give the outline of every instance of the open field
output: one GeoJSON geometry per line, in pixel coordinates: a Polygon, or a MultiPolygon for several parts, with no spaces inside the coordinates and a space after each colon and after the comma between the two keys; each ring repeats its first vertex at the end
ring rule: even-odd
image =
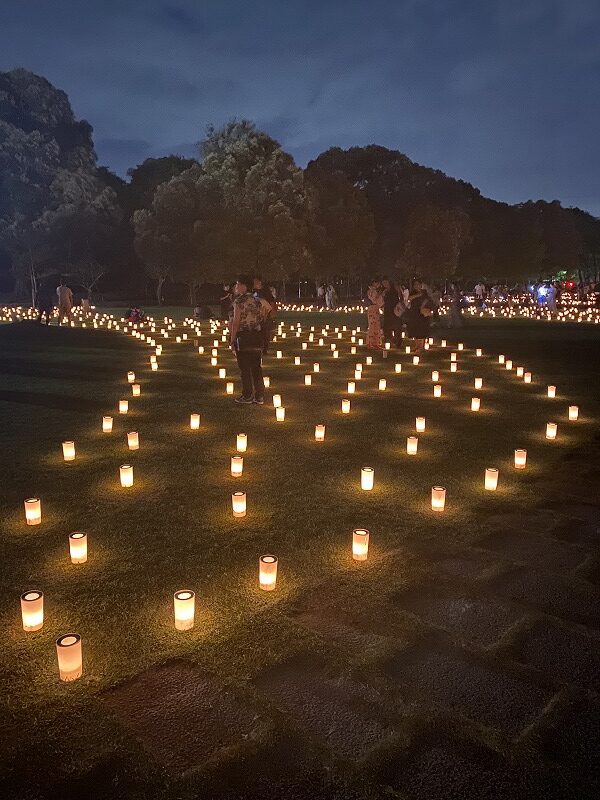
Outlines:
{"type": "MultiPolygon", "coordinates": [[[[234,405],[209,358],[213,337],[203,321],[200,356],[192,342],[165,341],[158,372],[150,372],[148,346],[119,332],[39,327],[31,322],[0,326],[1,503],[2,535],[1,623],[3,630],[0,724],[1,786],[10,798],[322,798],[597,797],[600,790],[598,759],[600,661],[599,326],[475,320],[458,333],[441,329],[417,367],[402,349],[365,367],[348,416],[339,407],[365,349],[351,356],[349,337],[332,339],[332,328],[367,323],[359,316],[336,314],[281,314],[284,323],[301,321],[303,333],[275,343],[263,369],[272,381],[264,407],[234,405]],[[74,683],[59,682],[53,640],[71,630],[82,635],[84,672],[74,683]],[[25,634],[20,623],[19,594],[36,587],[45,593],[44,629],[25,634]],[[176,631],[173,622],[173,592],[184,587],[196,591],[196,623],[192,631],[176,631]],[[276,591],[264,592],[258,586],[258,557],[267,552],[279,556],[276,591]],[[71,565],[66,536],[78,529],[89,533],[89,561],[71,565]],[[231,478],[229,467],[238,431],[249,435],[242,478],[231,478]],[[369,560],[355,563],[351,556],[352,529],[371,531],[369,560]],[[26,526],[22,500],[33,495],[42,498],[43,524],[26,526]],[[530,386],[498,363],[499,352],[533,372],[530,386]],[[406,443],[420,414],[427,419],[416,456],[407,456],[406,443]],[[232,518],[231,492],[247,491],[248,515],[232,518]],[[431,486],[447,487],[445,513],[431,512],[431,486]],[[324,324],[332,326],[324,345],[299,349],[314,324],[316,341],[324,324]],[[136,483],[128,490],[119,485],[119,464],[133,463],[136,483]],[[493,466],[501,471],[497,492],[484,491],[484,470],[493,466]],[[375,469],[374,491],[360,490],[360,469],[367,464],[375,469]],[[513,453],[518,446],[528,450],[527,469],[514,470],[513,453]],[[61,441],[75,440],[76,461],[63,463],[61,441]],[[271,393],[281,393],[287,418],[277,423],[271,393]],[[142,395],[133,399],[125,374],[134,369],[142,395]],[[126,432],[139,431],[140,450],[127,450],[126,432]],[[466,344],[451,374],[450,353],[458,340],[466,344]],[[433,369],[440,370],[441,398],[432,397],[433,369]],[[113,433],[101,433],[102,414],[114,415],[113,433]],[[544,438],[548,421],[558,422],[557,441],[544,438]],[[313,438],[317,423],[327,425],[323,444],[313,438]],[[201,413],[200,430],[189,430],[191,412],[201,413]],[[118,399],[129,398],[129,414],[118,415],[118,399]],[[579,420],[568,422],[568,405],[579,405],[579,420]],[[303,384],[315,361],[321,364],[309,387],[303,384]],[[481,398],[481,411],[469,411],[474,396],[481,398]],[[547,397],[547,384],[557,385],[556,399],[547,397]],[[340,359],[332,359],[331,341],[339,345],[340,359]]],[[[218,362],[240,389],[234,358],[222,344],[218,362]]]]}

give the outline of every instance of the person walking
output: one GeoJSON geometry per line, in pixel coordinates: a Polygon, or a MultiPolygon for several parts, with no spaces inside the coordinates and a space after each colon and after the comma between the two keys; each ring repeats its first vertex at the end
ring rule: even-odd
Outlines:
{"type": "Polygon", "coordinates": [[[264,344],[262,325],[263,321],[272,309],[267,301],[252,294],[253,280],[249,275],[240,275],[234,286],[234,297],[230,325],[230,346],[236,357],[242,378],[242,393],[235,402],[243,404],[254,404],[262,405],[264,401],[264,382],[262,370],[262,356],[264,344]]]}
{"type": "Polygon", "coordinates": [[[54,293],[49,283],[42,281],[39,287],[36,298],[37,316],[38,323],[42,323],[42,318],[45,314],[46,320],[46,326],[50,325],[50,321],[54,308],[54,293]]]}
{"type": "Polygon", "coordinates": [[[432,305],[424,283],[416,279],[413,283],[413,291],[409,298],[409,306],[405,316],[407,324],[407,333],[409,337],[415,340],[415,353],[419,353],[424,349],[425,339],[429,336],[430,328],[430,320],[433,312],[431,307],[432,305]]]}
{"type": "Polygon", "coordinates": [[[59,327],[62,323],[65,316],[67,319],[70,326],[72,319],[73,294],[71,289],[62,280],[56,291],[58,302],[59,317],[58,320],[59,327]]]}
{"type": "Polygon", "coordinates": [[[261,275],[254,275],[253,281],[254,296],[258,299],[266,301],[269,307],[269,311],[264,317],[262,322],[263,344],[263,354],[267,355],[272,338],[272,332],[275,313],[277,306],[276,300],[270,288],[264,285],[263,280],[261,275]]]}
{"type": "Polygon", "coordinates": [[[368,299],[367,312],[368,327],[367,334],[367,347],[373,349],[380,349],[382,346],[382,334],[380,318],[380,310],[383,306],[384,300],[380,285],[376,280],[370,282],[367,292],[367,301],[368,299]]]}
{"type": "Polygon", "coordinates": [[[337,295],[334,287],[332,284],[328,284],[326,288],[325,294],[326,304],[327,310],[335,310],[336,305],[337,301],[337,295]]]}
{"type": "Polygon", "coordinates": [[[399,295],[393,283],[386,277],[382,279],[383,295],[383,338],[385,342],[396,342],[397,335],[398,321],[395,311],[399,301],[399,295]]]}

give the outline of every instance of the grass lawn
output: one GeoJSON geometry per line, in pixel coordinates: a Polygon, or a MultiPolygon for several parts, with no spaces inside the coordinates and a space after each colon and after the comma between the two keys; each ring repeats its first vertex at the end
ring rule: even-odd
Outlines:
{"type": "MultiPolygon", "coordinates": [[[[595,729],[598,655],[598,475],[600,393],[599,326],[475,320],[458,333],[439,329],[450,346],[431,348],[414,367],[411,353],[376,354],[357,385],[350,415],[341,415],[340,402],[366,349],[350,355],[349,334],[317,346],[321,326],[366,325],[366,319],[339,314],[281,314],[284,323],[301,321],[304,336],[276,342],[263,368],[272,381],[264,407],[235,405],[211,364],[208,322],[202,322],[204,356],[188,341],[165,340],[158,372],[150,372],[148,345],[117,332],[39,327],[31,322],[0,326],[2,617],[0,784],[11,798],[222,797],[473,797],[468,780],[498,796],[518,797],[527,785],[547,796],[594,796],[598,776],[587,750],[565,762],[565,747],[552,747],[584,717],[595,729]],[[58,681],[54,639],[72,630],[82,635],[84,672],[73,684],[58,681]],[[41,632],[23,633],[18,595],[36,587],[45,593],[45,622],[41,632]],[[196,625],[185,633],[173,628],[173,592],[183,587],[196,591],[196,625]],[[265,593],[258,586],[258,557],[267,552],[279,556],[277,590],[265,593]],[[76,529],[88,532],[89,561],[81,566],[69,563],[67,535],[76,529]],[[352,530],[358,526],[371,531],[369,560],[358,564],[351,559],[352,530]],[[238,431],[249,435],[242,478],[231,478],[229,466],[238,431]],[[42,525],[26,526],[22,500],[33,495],[42,498],[42,525]],[[534,373],[530,386],[498,364],[498,352],[534,373]],[[427,417],[416,457],[406,455],[406,436],[413,435],[418,414],[427,417]],[[447,487],[447,511],[435,515],[429,506],[432,485],[447,487]],[[232,518],[231,491],[247,491],[248,515],[232,518]],[[119,485],[119,464],[133,463],[136,483],[128,490],[119,485]],[[497,492],[484,491],[484,470],[492,465],[501,471],[497,492]],[[375,469],[374,491],[360,490],[360,469],[367,464],[375,469]],[[465,342],[455,375],[449,371],[451,344],[465,342]],[[61,441],[75,440],[77,460],[63,463],[61,441]],[[528,450],[527,469],[514,470],[513,453],[518,446],[528,450]],[[282,394],[286,422],[276,423],[272,392],[282,394]],[[575,660],[567,672],[553,655],[562,646],[575,660]],[[126,371],[135,370],[142,396],[132,399],[126,371]],[[443,397],[432,397],[431,370],[439,370],[443,397]],[[140,451],[127,450],[126,432],[139,431],[140,451]],[[556,442],[544,438],[547,421],[559,423],[556,442]],[[112,434],[100,430],[104,413],[115,417],[112,434]],[[321,364],[311,387],[303,384],[315,360],[321,364]],[[313,440],[316,423],[327,425],[324,443],[313,440]],[[201,413],[200,431],[190,431],[189,413],[201,413]],[[569,404],[581,407],[577,423],[566,419],[569,404]],[[118,415],[118,399],[129,398],[129,414],[118,415]],[[314,324],[315,344],[299,349],[314,324]],[[480,413],[469,411],[473,396],[481,397],[480,413]],[[339,344],[340,359],[332,359],[329,342],[339,344]],[[557,399],[547,398],[547,384],[557,385],[557,399]],[[483,377],[483,390],[473,389],[474,376],[483,377]]],[[[236,364],[223,344],[218,361],[240,390],[236,364]]]]}

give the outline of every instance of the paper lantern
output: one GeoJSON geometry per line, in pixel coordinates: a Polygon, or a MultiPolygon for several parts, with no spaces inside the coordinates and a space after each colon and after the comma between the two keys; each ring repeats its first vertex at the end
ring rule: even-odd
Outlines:
{"type": "Polygon", "coordinates": [[[555,398],[556,396],[556,387],[550,384],[547,388],[547,394],[548,398],[555,398]]]}
{"type": "Polygon", "coordinates": [[[341,404],[341,410],[343,414],[349,414],[351,405],[349,399],[342,399],[341,404]]]}
{"type": "Polygon", "coordinates": [[[318,424],[315,428],[315,440],[319,442],[323,442],[325,437],[325,424],[318,424]]]}
{"type": "Polygon", "coordinates": [[[226,394],[231,396],[234,392],[234,383],[232,382],[227,382],[226,385],[226,394]]]}
{"type": "Polygon", "coordinates": [[[294,360],[294,364],[296,365],[300,365],[301,361],[301,360],[300,356],[295,356],[294,360]]]}
{"type": "Polygon", "coordinates": [[[483,379],[480,377],[476,377],[474,380],[474,387],[479,390],[482,389],[483,383],[483,379]]]}
{"type": "Polygon", "coordinates": [[[119,413],[122,414],[127,414],[128,412],[128,400],[123,399],[119,401],[119,413]]]}
{"type": "Polygon", "coordinates": [[[102,423],[102,432],[111,432],[113,427],[113,420],[112,416],[103,416],[102,423]]]}
{"type": "Polygon", "coordinates": [[[270,377],[266,376],[263,379],[264,384],[265,388],[269,388],[270,386],[270,377]]]}
{"type": "Polygon", "coordinates": [[[441,512],[444,511],[445,506],[446,494],[446,490],[444,487],[434,486],[431,491],[431,507],[433,511],[441,512]]]}
{"type": "Polygon", "coordinates": [[[526,465],[527,457],[527,449],[515,449],[514,454],[514,464],[515,468],[520,469],[525,469],[526,465]]]}
{"type": "Polygon", "coordinates": [[[500,364],[504,364],[505,362],[505,356],[501,354],[498,357],[498,363],[500,364]]]}
{"type": "Polygon", "coordinates": [[[231,475],[234,477],[240,477],[243,472],[243,457],[238,455],[239,456],[231,456],[231,475]]]}
{"type": "Polygon", "coordinates": [[[276,409],[277,408],[281,406],[281,395],[277,394],[274,394],[272,399],[273,401],[273,405],[276,409]]]}
{"type": "Polygon", "coordinates": [[[373,360],[372,357],[373,356],[366,356],[365,361],[366,365],[372,365],[373,360]]]}
{"type": "Polygon", "coordinates": [[[87,534],[83,532],[74,532],[69,535],[69,547],[71,562],[74,564],[81,564],[87,562],[87,555],[88,551],[87,544],[87,534]]]}
{"type": "Polygon", "coordinates": [[[157,359],[156,355],[152,354],[151,356],[150,354],[150,363],[152,364],[157,363],[157,359]]]}
{"type": "Polygon", "coordinates": [[[218,360],[216,356],[211,356],[210,362],[211,366],[217,366],[218,362],[218,360]]]}
{"type": "Polygon", "coordinates": [[[78,679],[82,674],[82,647],[80,634],[67,634],[59,637],[56,641],[56,647],[59,672],[59,676],[62,681],[68,682],[78,679]]]}
{"type": "Polygon", "coordinates": [[[401,373],[402,369],[402,364],[400,363],[396,363],[395,366],[395,373],[401,373]]]}
{"type": "Polygon", "coordinates": [[[247,434],[243,433],[238,433],[236,439],[236,448],[238,453],[242,453],[246,452],[247,448],[247,434]]]}
{"type": "Polygon", "coordinates": [[[442,348],[446,348],[447,344],[447,340],[443,339],[441,341],[441,346],[442,348]]]}
{"type": "Polygon", "coordinates": [[[363,467],[361,470],[361,489],[367,491],[372,491],[374,484],[374,469],[371,467],[363,467]]]}
{"type": "Polygon", "coordinates": [[[158,364],[155,362],[151,364],[151,367],[152,371],[157,371],[158,369],[158,364]]]}
{"type": "Polygon", "coordinates": [[[578,419],[579,411],[579,407],[575,405],[571,405],[568,409],[568,417],[570,421],[575,421],[578,419]]]}
{"type": "Polygon", "coordinates": [[[182,631],[192,629],[194,625],[195,607],[195,593],[190,590],[179,590],[174,593],[174,614],[175,628],[182,631]]]}
{"type": "Polygon", "coordinates": [[[426,418],[424,417],[416,417],[415,423],[417,432],[423,432],[425,431],[426,423],[426,418]]]}
{"type": "Polygon", "coordinates": [[[413,358],[413,365],[418,365],[420,362],[420,358],[418,355],[414,355],[413,358]]]}
{"type": "Polygon", "coordinates": [[[352,346],[350,351],[352,355],[355,355],[357,351],[357,350],[356,346],[352,346]]]}
{"type": "Polygon", "coordinates": [[[360,380],[362,377],[362,371],[358,370],[355,370],[354,374],[355,380],[360,380]]]}
{"type": "Polygon", "coordinates": [[[508,359],[510,360],[506,360],[505,365],[505,367],[507,371],[512,370],[513,366],[513,364],[512,360],[508,359]]]}
{"type": "Polygon", "coordinates": [[[285,419],[285,407],[281,406],[280,406],[275,409],[276,413],[276,421],[279,422],[283,422],[285,419]]]}
{"type": "Polygon", "coordinates": [[[457,353],[455,352],[451,352],[451,362],[456,362],[457,360],[457,353]]]}
{"type": "Polygon", "coordinates": [[[385,391],[387,386],[387,382],[385,378],[380,378],[378,387],[380,391],[385,391]]]}
{"type": "Polygon", "coordinates": [[[132,396],[135,397],[139,397],[141,394],[141,389],[140,384],[133,384],[132,387],[132,396]]]}
{"type": "Polygon", "coordinates": [[[532,380],[532,374],[529,372],[525,372],[523,378],[524,378],[524,382],[529,384],[532,380]]]}
{"type": "Polygon", "coordinates": [[[355,392],[356,385],[354,381],[348,381],[347,388],[348,395],[349,394],[354,394],[355,392]]]}
{"type": "Polygon", "coordinates": [[[352,556],[354,561],[364,561],[368,559],[369,537],[369,531],[365,529],[354,529],[352,537],[352,556]]]}
{"type": "Polygon", "coordinates": [[[301,346],[303,351],[307,349],[307,344],[306,342],[302,342],[301,346]]]}
{"type": "Polygon", "coordinates": [[[276,358],[278,359],[282,359],[283,355],[283,354],[281,350],[277,350],[279,351],[276,351],[276,358]]]}
{"type": "Polygon", "coordinates": [[[75,445],[73,441],[66,441],[62,443],[63,458],[65,462],[69,462],[75,460],[75,445]]]}
{"type": "Polygon", "coordinates": [[[247,504],[246,503],[246,493],[240,491],[232,493],[232,501],[233,517],[238,518],[245,517],[247,504]]]}
{"type": "Polygon", "coordinates": [[[457,347],[459,351],[463,351],[464,349],[464,344],[459,342],[457,347]]]}
{"type": "Polygon", "coordinates": [[[139,450],[139,435],[137,431],[127,433],[127,441],[129,450],[139,450]]]}
{"type": "Polygon", "coordinates": [[[485,473],[485,490],[491,491],[495,491],[497,489],[499,473],[497,468],[486,468],[485,473]]]}
{"type": "Polygon", "coordinates": [[[318,373],[320,370],[320,366],[318,362],[315,362],[313,365],[313,372],[318,373]]]}
{"type": "Polygon", "coordinates": [[[361,338],[358,339],[358,344],[359,346],[363,346],[364,344],[364,340],[361,338]]]}
{"type": "Polygon", "coordinates": [[[312,384],[312,374],[305,374],[304,379],[304,385],[309,386],[312,384]]]}
{"type": "Polygon", "coordinates": [[[198,413],[191,413],[190,416],[190,428],[193,430],[198,430],[200,426],[200,414],[198,413]]]}
{"type": "Polygon", "coordinates": [[[456,362],[452,362],[450,366],[450,370],[452,373],[456,373],[457,371],[457,366],[458,366],[456,362]]]}
{"type": "Polygon", "coordinates": [[[405,352],[406,354],[410,354],[411,350],[411,348],[408,344],[406,347],[405,345],[405,352]]]}
{"type": "Polygon", "coordinates": [[[439,384],[435,384],[433,387],[433,396],[437,398],[441,397],[442,395],[442,386],[439,384]]]}
{"type": "Polygon", "coordinates": [[[553,422],[548,422],[546,428],[546,439],[552,440],[556,439],[557,433],[557,424],[553,422]]]}
{"type": "Polygon", "coordinates": [[[132,487],[134,482],[133,467],[132,465],[125,464],[120,466],[120,477],[121,487],[128,488],[132,487]]]}
{"type": "Polygon", "coordinates": [[[23,629],[27,632],[33,632],[39,630],[43,627],[44,615],[44,599],[43,592],[36,590],[29,590],[21,595],[20,599],[21,603],[21,610],[23,629]]]}
{"type": "Polygon", "coordinates": [[[481,348],[477,348],[476,351],[476,357],[481,357],[482,355],[482,350],[481,348]]]}
{"type": "Polygon", "coordinates": [[[226,375],[226,369],[224,368],[219,368],[218,373],[219,380],[220,379],[225,379],[226,375]]]}
{"type": "Polygon", "coordinates": [[[26,521],[27,525],[37,525],[41,523],[42,516],[41,509],[41,500],[38,498],[29,498],[24,501],[25,513],[26,521]]]}
{"type": "Polygon", "coordinates": [[[414,436],[409,436],[411,437],[407,437],[407,443],[406,447],[407,451],[407,454],[412,455],[416,455],[418,448],[418,437],[414,436]]]}
{"type": "Polygon", "coordinates": [[[474,396],[471,400],[471,411],[474,412],[478,412],[480,409],[480,398],[474,396]]]}
{"type": "Polygon", "coordinates": [[[260,588],[266,591],[270,591],[274,590],[276,586],[278,563],[277,557],[272,555],[264,555],[259,558],[259,584],[260,588]]]}
{"type": "Polygon", "coordinates": [[[516,371],[516,376],[520,378],[523,377],[524,371],[524,367],[521,366],[517,366],[516,371]]]}
{"type": "Polygon", "coordinates": [[[135,381],[135,374],[133,371],[129,371],[127,374],[127,379],[129,384],[133,384],[135,381]]]}
{"type": "Polygon", "coordinates": [[[339,353],[337,350],[333,352],[333,357],[334,359],[338,359],[339,357],[339,353]]]}
{"type": "Polygon", "coordinates": [[[431,379],[434,383],[438,381],[439,381],[439,371],[437,370],[433,370],[431,374],[431,379]]]}

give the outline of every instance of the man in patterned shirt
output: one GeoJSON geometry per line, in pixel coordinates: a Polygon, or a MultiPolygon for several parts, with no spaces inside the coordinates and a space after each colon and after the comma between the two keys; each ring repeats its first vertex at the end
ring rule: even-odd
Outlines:
{"type": "Polygon", "coordinates": [[[250,276],[240,274],[234,287],[234,297],[230,322],[230,346],[236,356],[242,379],[242,393],[235,402],[243,404],[254,404],[262,405],[264,401],[264,383],[262,371],[262,356],[264,341],[262,326],[264,320],[272,309],[266,300],[252,295],[253,282],[250,276]]]}

